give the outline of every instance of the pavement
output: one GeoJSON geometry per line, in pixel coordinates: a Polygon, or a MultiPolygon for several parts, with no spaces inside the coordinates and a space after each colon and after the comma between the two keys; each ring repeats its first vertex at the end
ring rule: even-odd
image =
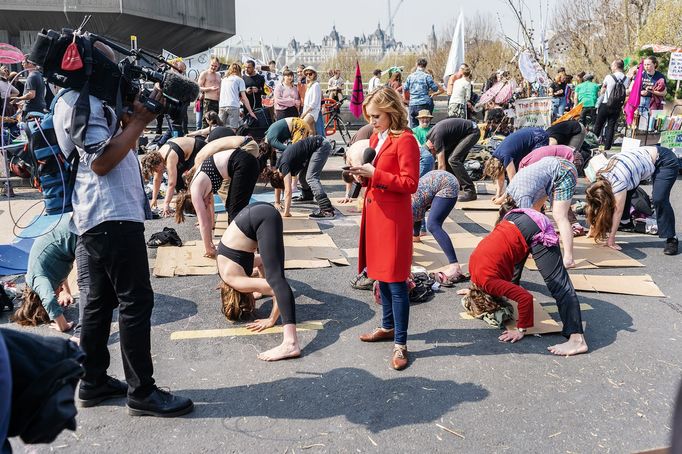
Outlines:
{"type": "MultiPolygon", "coordinates": [[[[460,319],[461,305],[454,289],[443,289],[431,301],[411,306],[408,343],[412,364],[400,373],[389,368],[391,344],[362,344],[357,336],[380,325],[380,311],[368,292],[352,289],[348,283],[356,272],[357,259],[350,258],[351,266],[287,271],[287,277],[295,293],[298,322],[325,320],[323,330],[299,332],[302,358],[265,364],[255,354],[280,344],[281,334],[172,340],[172,332],[244,326],[227,322],[220,311],[217,276],[150,278],[157,297],[152,318],[152,350],[157,385],[195,400],[195,412],[177,419],[127,416],[124,399],[113,400],[97,407],[79,410],[77,432],[64,431],[51,445],[24,446],[19,440],[11,440],[16,452],[155,452],[188,453],[215,452],[511,452],[614,453],[635,452],[669,445],[672,407],[682,374],[682,282],[679,277],[682,255],[669,257],[662,255],[662,241],[650,235],[625,237],[624,252],[645,264],[646,268],[586,270],[582,273],[617,275],[651,274],[667,298],[656,298],[579,292],[580,302],[593,308],[583,312],[590,353],[570,358],[550,356],[546,347],[562,341],[561,335],[529,336],[514,345],[497,342],[498,331],[480,321],[460,319]]],[[[341,249],[357,247],[359,227],[351,220],[340,215],[334,220],[319,223],[341,249]]],[[[146,222],[146,237],[171,225],[185,241],[200,238],[192,221],[177,226],[170,218],[146,222]]],[[[111,374],[123,379],[117,326],[114,322],[110,340],[111,374]]],[[[343,190],[334,170],[341,165],[341,157],[332,157],[328,163],[324,186],[331,192],[343,190]]],[[[536,295],[549,295],[538,272],[524,271],[523,284],[536,295]]],[[[460,230],[484,236],[486,231],[456,210],[450,215],[460,230]]],[[[677,182],[670,200],[678,210],[677,228],[682,227],[682,185],[677,182]]],[[[265,318],[271,309],[270,300],[260,301],[257,316],[265,318]]],[[[66,336],[42,326],[32,331],[49,336],[66,336]]],[[[18,329],[3,312],[0,325],[18,329]]],[[[0,213],[0,231],[7,232],[6,213],[0,213]]],[[[67,318],[76,318],[77,308],[68,309],[67,318]]],[[[7,201],[2,200],[0,210],[7,211],[7,201]]]]}

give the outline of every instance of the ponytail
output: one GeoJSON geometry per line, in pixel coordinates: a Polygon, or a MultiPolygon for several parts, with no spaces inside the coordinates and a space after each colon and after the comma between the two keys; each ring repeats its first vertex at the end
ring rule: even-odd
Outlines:
{"type": "Polygon", "coordinates": [[[586,217],[592,233],[596,242],[605,240],[612,227],[614,212],[616,208],[616,203],[612,188],[611,183],[603,178],[599,179],[586,188],[586,217]]]}
{"type": "Polygon", "coordinates": [[[498,225],[511,210],[518,208],[517,204],[512,197],[508,194],[506,194],[502,204],[499,210],[498,218],[495,225],[498,225]]]}
{"type": "Polygon", "coordinates": [[[22,297],[23,301],[20,307],[15,312],[11,318],[12,321],[22,326],[37,326],[48,323],[50,322],[50,318],[42,304],[40,297],[28,286],[26,286],[23,291],[22,297]]]}
{"type": "Polygon", "coordinates": [[[185,219],[185,212],[192,214],[197,214],[193,205],[190,191],[182,191],[176,196],[175,219],[176,223],[183,223],[185,219]]]}

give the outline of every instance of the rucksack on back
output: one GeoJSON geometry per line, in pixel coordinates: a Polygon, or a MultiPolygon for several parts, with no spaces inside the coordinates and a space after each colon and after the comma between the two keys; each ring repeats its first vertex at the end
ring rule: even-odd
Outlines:
{"type": "Polygon", "coordinates": [[[626,98],[626,93],[627,91],[624,83],[626,78],[619,80],[613,75],[609,76],[614,80],[615,84],[608,97],[606,103],[606,107],[612,112],[622,108],[625,102],[626,98]]]}
{"type": "Polygon", "coordinates": [[[78,159],[78,153],[75,148],[66,155],[58,144],[55,132],[53,119],[55,106],[60,97],[70,90],[62,89],[54,98],[47,113],[40,119],[31,120],[27,124],[28,128],[27,132],[28,138],[27,150],[23,158],[31,167],[31,177],[32,185],[43,193],[46,215],[57,214],[73,211],[71,200],[76,175],[78,159]]]}

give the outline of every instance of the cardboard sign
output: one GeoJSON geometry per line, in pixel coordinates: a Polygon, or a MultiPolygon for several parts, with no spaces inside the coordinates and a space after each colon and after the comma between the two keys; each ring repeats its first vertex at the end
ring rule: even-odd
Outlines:
{"type": "Polygon", "coordinates": [[[671,55],[668,68],[668,72],[667,77],[671,80],[682,80],[682,52],[672,52],[671,55]]]}
{"type": "MultiPolygon", "coordinates": [[[[188,57],[183,57],[182,60],[185,64],[187,68],[185,76],[192,80],[198,81],[200,73],[208,68],[210,63],[210,59],[212,55],[212,49],[207,50],[188,57]]],[[[164,49],[162,51],[163,57],[168,60],[179,57],[164,49]]]]}
{"type": "Polygon", "coordinates": [[[515,101],[515,118],[514,125],[517,129],[525,127],[548,127],[551,125],[552,97],[543,97],[541,98],[532,98],[520,99],[515,101]]]}
{"type": "Polygon", "coordinates": [[[675,148],[682,148],[682,130],[678,130],[676,131],[662,131],[660,137],[660,142],[661,146],[672,149],[675,148]]]}
{"type": "Polygon", "coordinates": [[[641,141],[641,140],[628,137],[624,137],[622,142],[621,151],[627,151],[635,149],[640,147],[641,141]]]}

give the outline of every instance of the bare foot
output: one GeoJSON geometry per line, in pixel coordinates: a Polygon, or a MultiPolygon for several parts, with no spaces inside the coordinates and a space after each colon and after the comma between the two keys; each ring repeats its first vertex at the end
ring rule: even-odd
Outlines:
{"type": "Polygon", "coordinates": [[[420,236],[413,236],[412,240],[414,244],[415,243],[422,242],[420,236]]]}
{"type": "Polygon", "coordinates": [[[585,341],[583,336],[579,334],[573,334],[566,343],[559,344],[548,347],[548,350],[553,354],[559,356],[572,356],[588,352],[588,347],[585,341]]]}
{"type": "Polygon", "coordinates": [[[297,344],[282,343],[278,346],[274,348],[258,354],[257,358],[266,361],[276,361],[284,359],[295,358],[300,356],[300,349],[297,344]]]}

